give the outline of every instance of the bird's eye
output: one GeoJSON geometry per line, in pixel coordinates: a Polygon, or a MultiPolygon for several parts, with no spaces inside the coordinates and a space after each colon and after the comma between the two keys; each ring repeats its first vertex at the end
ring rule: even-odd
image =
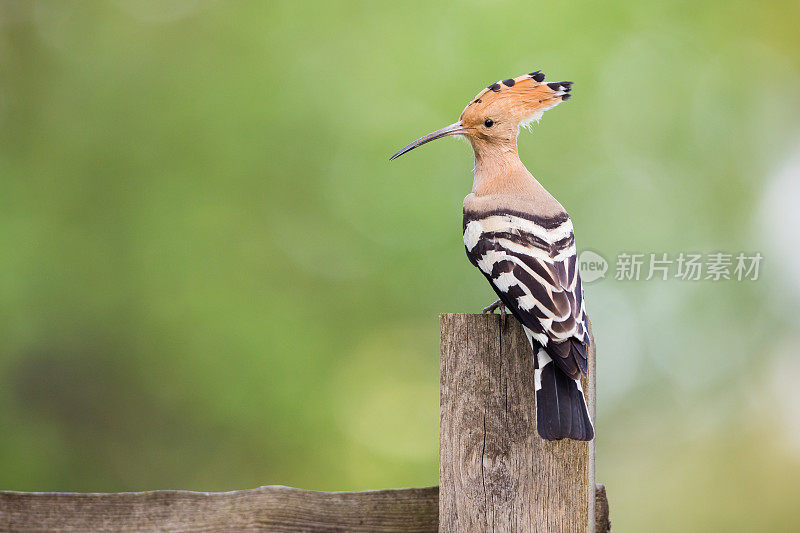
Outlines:
{"type": "Polygon", "coordinates": [[[485,127],[487,127],[488,128],[493,126],[494,122],[492,119],[486,119],[484,123],[485,127]]]}

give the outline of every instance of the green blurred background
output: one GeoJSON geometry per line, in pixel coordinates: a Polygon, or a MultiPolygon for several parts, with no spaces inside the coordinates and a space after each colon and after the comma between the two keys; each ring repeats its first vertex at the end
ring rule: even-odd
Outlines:
{"type": "Polygon", "coordinates": [[[613,262],[618,252],[760,252],[765,256],[758,282],[615,281],[612,275],[585,288],[598,345],[597,479],[608,487],[615,531],[800,531],[800,368],[796,335],[800,322],[800,32],[800,4],[793,2],[343,2],[156,0],[41,2],[5,0],[0,14],[0,488],[30,491],[117,491],[176,488],[213,491],[280,483],[322,491],[436,485],[438,452],[438,312],[475,312],[494,299],[485,281],[466,260],[461,241],[461,202],[471,185],[472,154],[467,144],[441,140],[390,164],[386,158],[406,142],[455,120],[472,95],[496,80],[542,68],[551,80],[574,80],[574,97],[520,137],[521,159],[573,215],[580,247],[594,250],[613,262]]]}

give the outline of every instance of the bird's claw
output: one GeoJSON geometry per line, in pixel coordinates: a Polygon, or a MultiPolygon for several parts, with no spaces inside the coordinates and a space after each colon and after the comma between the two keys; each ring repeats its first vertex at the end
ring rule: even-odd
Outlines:
{"type": "Polygon", "coordinates": [[[499,309],[500,311],[501,326],[502,330],[505,330],[507,326],[508,316],[506,305],[499,299],[483,309],[483,314],[493,314],[495,310],[499,309]]]}
{"type": "Polygon", "coordinates": [[[494,313],[495,310],[499,309],[502,317],[507,314],[507,310],[505,305],[502,300],[498,299],[490,305],[484,308],[482,312],[486,314],[494,313]]]}

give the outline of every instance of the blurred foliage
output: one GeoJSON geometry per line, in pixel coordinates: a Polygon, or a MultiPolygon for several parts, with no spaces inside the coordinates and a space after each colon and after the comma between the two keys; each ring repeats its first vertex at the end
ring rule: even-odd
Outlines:
{"type": "Polygon", "coordinates": [[[576,97],[519,138],[522,159],[571,213],[580,245],[612,259],[620,252],[760,251],[766,256],[758,282],[600,281],[585,288],[599,346],[597,477],[608,486],[615,531],[787,531],[800,529],[800,399],[796,342],[800,304],[797,201],[800,196],[800,164],[786,166],[800,150],[800,5],[796,2],[510,2],[329,2],[157,0],[78,2],[3,1],[0,5],[0,400],[0,488],[17,490],[112,491],[170,488],[221,490],[271,484],[342,490],[437,484],[438,312],[478,310],[492,299],[490,290],[465,259],[461,242],[461,200],[471,187],[471,152],[466,144],[440,141],[390,164],[386,157],[412,139],[455,120],[472,95],[495,80],[542,68],[551,80],[574,79],[576,97]]]}

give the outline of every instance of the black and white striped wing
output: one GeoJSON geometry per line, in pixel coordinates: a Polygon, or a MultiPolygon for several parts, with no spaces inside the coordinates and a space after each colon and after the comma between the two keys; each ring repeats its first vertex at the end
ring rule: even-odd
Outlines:
{"type": "Polygon", "coordinates": [[[472,215],[464,213],[464,242],[469,259],[483,273],[506,306],[523,325],[535,352],[540,346],[565,374],[576,380],[588,372],[586,353],[589,341],[582,291],[577,264],[572,222],[566,214],[548,219],[519,213],[505,214],[472,215]]]}

